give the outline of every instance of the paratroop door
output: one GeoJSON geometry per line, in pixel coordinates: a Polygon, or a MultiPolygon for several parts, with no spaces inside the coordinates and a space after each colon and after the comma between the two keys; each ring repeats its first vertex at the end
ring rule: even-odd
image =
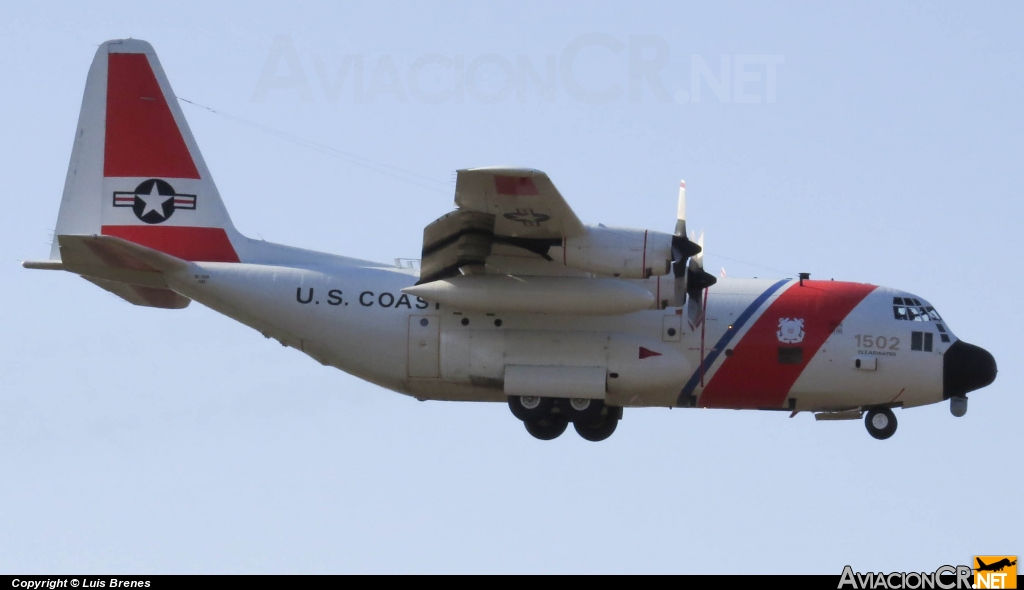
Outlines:
{"type": "Polygon", "coordinates": [[[440,321],[438,316],[412,315],[409,319],[408,364],[408,377],[433,378],[439,377],[439,327],[440,321]]]}

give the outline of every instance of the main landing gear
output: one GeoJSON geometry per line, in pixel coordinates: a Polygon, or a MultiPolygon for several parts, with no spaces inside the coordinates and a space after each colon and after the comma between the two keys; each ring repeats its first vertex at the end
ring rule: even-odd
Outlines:
{"type": "Polygon", "coordinates": [[[886,407],[877,407],[869,410],[865,417],[865,424],[868,431],[871,436],[877,439],[882,440],[890,438],[895,432],[897,428],[897,420],[892,410],[886,407]]]}
{"type": "Polygon", "coordinates": [[[533,436],[541,440],[552,440],[564,433],[570,421],[579,435],[586,440],[595,442],[607,439],[615,430],[619,421],[622,417],[622,407],[606,406],[602,400],[578,398],[566,399],[535,396],[509,396],[508,403],[513,414],[524,423],[526,430],[533,436]]]}

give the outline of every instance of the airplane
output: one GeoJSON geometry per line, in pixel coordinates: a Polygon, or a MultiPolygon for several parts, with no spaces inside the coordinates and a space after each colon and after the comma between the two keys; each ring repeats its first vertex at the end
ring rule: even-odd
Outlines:
{"type": "Polygon", "coordinates": [[[1016,565],[1016,560],[1011,561],[1009,558],[1004,558],[991,564],[985,564],[980,558],[976,558],[979,567],[974,570],[979,572],[984,571],[1000,571],[1007,567],[1016,565]]]}
{"type": "Polygon", "coordinates": [[[102,43],[89,70],[49,260],[23,262],[24,268],[70,271],[135,305],[180,310],[194,300],[320,362],[414,399],[505,403],[533,437],[551,441],[565,432],[569,424],[587,441],[605,440],[615,431],[625,408],[724,408],[807,412],[822,420],[863,420],[875,439],[891,438],[898,424],[893,410],[948,401],[956,417],[966,414],[968,393],[993,383],[998,369],[991,353],[958,339],[929,301],[906,291],[852,282],[799,279],[717,278],[703,269],[703,240],[686,231],[685,183],[680,183],[675,233],[583,224],[544,172],[527,168],[493,167],[457,171],[454,209],[425,226],[419,270],[249,239],[236,230],[151,44],[130,38],[102,43]]]}

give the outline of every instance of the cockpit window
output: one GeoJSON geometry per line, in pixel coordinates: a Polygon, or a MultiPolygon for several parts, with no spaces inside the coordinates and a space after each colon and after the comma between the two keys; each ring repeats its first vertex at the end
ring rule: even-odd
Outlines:
{"type": "Polygon", "coordinates": [[[893,310],[895,319],[899,320],[914,321],[941,321],[941,317],[933,307],[924,305],[919,299],[907,297],[893,297],[893,310]]]}

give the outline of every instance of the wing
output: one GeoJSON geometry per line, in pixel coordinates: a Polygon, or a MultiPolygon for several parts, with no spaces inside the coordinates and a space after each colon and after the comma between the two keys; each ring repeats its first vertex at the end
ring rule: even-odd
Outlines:
{"type": "Polygon", "coordinates": [[[477,168],[458,171],[455,200],[457,210],[438,219],[424,229],[420,284],[461,274],[478,274],[482,273],[581,276],[580,272],[561,265],[548,264],[552,260],[548,253],[551,247],[561,247],[564,238],[586,235],[587,231],[545,173],[531,169],[507,168],[477,168]]]}
{"type": "Polygon", "coordinates": [[[503,236],[532,238],[556,238],[571,237],[583,234],[587,231],[545,173],[538,170],[494,167],[463,170],[458,171],[456,187],[455,204],[459,209],[489,214],[495,216],[494,233],[503,236]]]}

